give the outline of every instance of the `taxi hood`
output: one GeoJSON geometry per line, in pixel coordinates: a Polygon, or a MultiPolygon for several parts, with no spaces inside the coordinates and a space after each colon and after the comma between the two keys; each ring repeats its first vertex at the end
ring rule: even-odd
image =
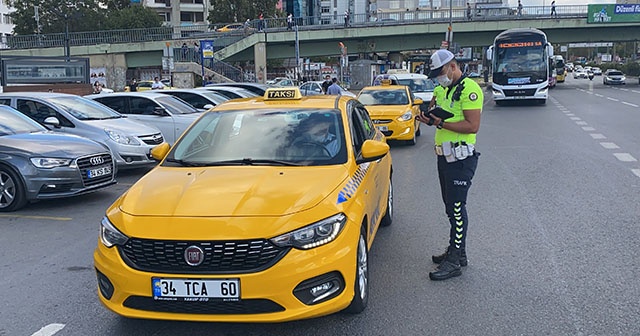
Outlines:
{"type": "Polygon", "coordinates": [[[384,116],[388,116],[390,117],[395,116],[399,116],[403,114],[408,110],[407,105],[370,105],[365,107],[367,111],[368,111],[372,118],[384,116]]]}
{"type": "Polygon", "coordinates": [[[219,217],[242,216],[281,216],[309,209],[317,205],[343,183],[348,176],[346,167],[339,165],[334,166],[288,167],[244,166],[184,168],[166,167],[158,167],[134,184],[122,198],[119,207],[123,212],[136,216],[219,217]]]}

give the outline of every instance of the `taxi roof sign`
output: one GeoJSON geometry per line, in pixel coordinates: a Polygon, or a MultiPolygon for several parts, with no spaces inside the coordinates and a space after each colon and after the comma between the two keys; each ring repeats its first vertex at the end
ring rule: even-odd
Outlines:
{"type": "Polygon", "coordinates": [[[270,88],[266,90],[264,96],[264,100],[288,100],[301,99],[302,95],[298,87],[289,87],[287,88],[270,88]]]}
{"type": "Polygon", "coordinates": [[[380,85],[391,85],[392,83],[391,79],[385,78],[380,81],[380,85]]]}

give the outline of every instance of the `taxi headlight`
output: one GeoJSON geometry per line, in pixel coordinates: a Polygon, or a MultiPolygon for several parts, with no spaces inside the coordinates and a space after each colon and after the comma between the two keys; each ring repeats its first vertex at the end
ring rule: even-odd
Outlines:
{"type": "Polygon", "coordinates": [[[132,136],[126,135],[123,133],[115,130],[109,129],[105,129],[106,134],[108,135],[110,139],[120,144],[129,145],[139,146],[141,144],[140,143],[136,137],[132,136]]]}
{"type": "Polygon", "coordinates": [[[124,245],[129,238],[114,227],[110,222],[107,217],[103,217],[101,224],[101,230],[100,237],[103,244],[107,247],[112,247],[115,245],[124,245]]]}
{"type": "Polygon", "coordinates": [[[408,121],[412,119],[413,117],[412,111],[407,111],[399,117],[396,119],[399,121],[408,121]]]}
{"type": "Polygon", "coordinates": [[[280,247],[292,247],[305,250],[317,247],[328,243],[334,240],[342,230],[346,221],[346,215],[340,213],[317,222],[302,228],[276,237],[271,239],[271,242],[280,247]]]}
{"type": "Polygon", "coordinates": [[[53,158],[31,158],[30,160],[35,167],[40,168],[44,168],[44,169],[60,167],[68,166],[70,165],[72,161],[71,159],[53,158]]]}

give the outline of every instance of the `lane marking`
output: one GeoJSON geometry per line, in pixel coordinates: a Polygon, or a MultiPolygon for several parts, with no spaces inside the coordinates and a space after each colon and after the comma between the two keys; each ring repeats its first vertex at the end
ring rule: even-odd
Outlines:
{"type": "Polygon", "coordinates": [[[638,93],[640,93],[640,91],[635,90],[631,90],[631,92],[638,93]]]}
{"type": "Polygon", "coordinates": [[[629,91],[629,89],[624,89],[620,88],[621,91],[629,91]]]}
{"type": "Polygon", "coordinates": [[[631,170],[636,176],[640,177],[640,169],[631,169],[631,170]]]}
{"type": "Polygon", "coordinates": [[[609,100],[610,100],[618,102],[619,100],[615,98],[609,97],[605,97],[609,100]]]}
{"type": "Polygon", "coordinates": [[[584,126],[581,128],[585,131],[595,131],[595,128],[591,127],[586,127],[584,126]]]}
{"type": "Polygon", "coordinates": [[[589,124],[585,121],[576,121],[576,124],[579,125],[587,125],[589,124]]]}
{"type": "Polygon", "coordinates": [[[23,215],[4,215],[0,214],[0,218],[15,218],[36,219],[54,220],[61,221],[70,221],[73,219],[68,217],[63,217],[43,216],[23,215]]]}
{"type": "Polygon", "coordinates": [[[605,138],[607,137],[602,134],[597,133],[593,133],[589,135],[594,139],[607,139],[605,138]]]}
{"type": "Polygon", "coordinates": [[[609,149],[617,149],[621,148],[619,146],[612,142],[600,142],[600,143],[604,148],[609,149]]]}
{"type": "Polygon", "coordinates": [[[576,115],[572,113],[568,113],[565,115],[570,116],[574,116],[576,115]]]}
{"type": "Polygon", "coordinates": [[[636,107],[640,107],[636,104],[635,104],[623,101],[622,103],[629,106],[636,107]]]}
{"type": "Polygon", "coordinates": [[[570,117],[571,120],[581,120],[581,118],[579,117],[570,117]]]}
{"type": "Polygon", "coordinates": [[[600,94],[594,94],[598,97],[604,97],[604,95],[600,94]]]}
{"type": "Polygon", "coordinates": [[[638,160],[631,155],[632,154],[626,153],[615,153],[613,154],[619,161],[626,162],[635,162],[638,160]]]}
{"type": "Polygon", "coordinates": [[[65,325],[64,324],[60,324],[54,323],[55,324],[50,324],[42,328],[38,331],[35,333],[31,335],[33,336],[49,336],[53,335],[65,327],[65,325]]]}

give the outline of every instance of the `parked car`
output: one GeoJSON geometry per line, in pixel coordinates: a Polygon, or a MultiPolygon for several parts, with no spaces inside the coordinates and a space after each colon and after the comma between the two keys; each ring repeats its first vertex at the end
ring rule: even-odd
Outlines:
{"type": "Polygon", "coordinates": [[[0,212],[14,211],[21,208],[31,201],[74,196],[98,190],[116,183],[115,176],[116,170],[115,163],[108,147],[86,138],[53,132],[9,106],[0,106],[0,154],[0,190],[0,212]]]}
{"type": "MultiPolygon", "coordinates": [[[[163,136],[158,128],[140,123],[129,119],[104,105],[89,99],[75,95],[60,93],[28,92],[0,93],[0,104],[9,105],[42,125],[47,126],[55,131],[82,136],[93,140],[108,146],[112,152],[119,169],[153,165],[157,162],[149,154],[151,149],[164,142],[163,136]]],[[[113,95],[98,95],[102,97],[110,97],[113,95]]]]}
{"type": "Polygon", "coordinates": [[[96,101],[105,105],[123,115],[125,115],[131,119],[157,128],[161,131],[165,141],[172,145],[176,140],[200,115],[199,110],[177,97],[156,92],[146,91],[148,92],[140,92],[118,93],[111,95],[89,95],[85,97],[96,101]]]}
{"type": "Polygon", "coordinates": [[[177,97],[188,103],[200,111],[206,111],[220,104],[225,101],[229,100],[229,98],[215,91],[198,89],[176,89],[172,90],[164,90],[154,91],[156,92],[177,97]]]}
{"type": "Polygon", "coordinates": [[[370,250],[383,226],[393,225],[392,157],[383,134],[376,129],[363,105],[351,97],[329,96],[303,97],[297,87],[268,89],[263,97],[225,102],[202,116],[172,148],[166,143],[151,153],[162,162],[133,185],[109,207],[100,223],[99,240],[93,256],[100,302],[115,313],[132,318],[172,320],[234,322],[280,322],[316,317],[342,311],[359,314],[366,309],[370,297],[370,250]]]}
{"type": "Polygon", "coordinates": [[[226,86],[243,88],[244,89],[250,91],[254,93],[258,96],[263,96],[265,92],[269,87],[268,85],[256,83],[246,82],[231,82],[227,83],[221,83],[211,84],[207,86],[226,86]]]}
{"type": "Polygon", "coordinates": [[[624,74],[620,71],[615,69],[607,69],[603,76],[603,85],[619,84],[623,85],[626,84],[626,78],[624,74]]]}
{"type": "Polygon", "coordinates": [[[255,97],[258,96],[254,93],[245,89],[237,87],[225,86],[212,85],[208,85],[199,89],[210,90],[218,93],[230,99],[245,98],[255,97]]]}
{"type": "MultiPolygon", "coordinates": [[[[324,93],[322,89],[322,85],[323,81],[309,81],[300,85],[299,88],[302,94],[306,96],[307,95],[323,95],[324,93]]],[[[356,97],[357,95],[341,87],[341,95],[352,97],[356,97]]]]}

